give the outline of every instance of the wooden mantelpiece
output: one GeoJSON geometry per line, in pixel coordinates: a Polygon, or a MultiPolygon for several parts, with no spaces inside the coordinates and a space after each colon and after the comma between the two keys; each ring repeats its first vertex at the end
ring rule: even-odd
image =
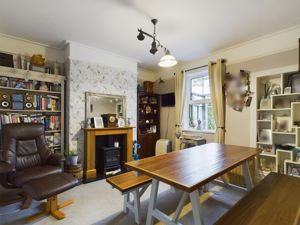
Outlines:
{"type": "Polygon", "coordinates": [[[96,156],[96,138],[97,136],[108,135],[116,135],[123,134],[124,136],[124,140],[123,153],[124,159],[122,159],[126,162],[132,161],[132,150],[133,132],[133,128],[135,127],[114,127],[110,128],[84,128],[85,144],[85,150],[84,177],[85,180],[97,178],[96,164],[95,160],[96,156]]]}

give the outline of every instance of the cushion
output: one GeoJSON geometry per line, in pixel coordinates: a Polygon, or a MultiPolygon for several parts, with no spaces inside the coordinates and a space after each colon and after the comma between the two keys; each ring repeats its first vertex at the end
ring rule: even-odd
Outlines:
{"type": "Polygon", "coordinates": [[[79,181],[70,174],[66,173],[57,173],[59,174],[54,174],[34,180],[31,181],[27,183],[23,186],[23,190],[30,196],[34,199],[37,200],[43,200],[61,193],[70,189],[76,186],[78,182],[79,181]]]}
{"type": "Polygon", "coordinates": [[[19,187],[21,187],[26,183],[34,179],[38,179],[42,177],[44,177],[48,175],[60,173],[62,172],[62,167],[52,166],[44,165],[46,166],[41,166],[29,168],[21,170],[9,175],[8,177],[8,181],[13,184],[19,187]]]}
{"type": "Polygon", "coordinates": [[[17,158],[16,164],[16,168],[17,170],[21,170],[25,168],[37,166],[41,165],[41,160],[37,147],[35,138],[30,140],[17,140],[17,155],[16,160],[17,158]]]}

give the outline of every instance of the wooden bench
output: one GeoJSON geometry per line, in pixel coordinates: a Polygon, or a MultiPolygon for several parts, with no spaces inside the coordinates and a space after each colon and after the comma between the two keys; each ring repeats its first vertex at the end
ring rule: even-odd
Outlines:
{"type": "Polygon", "coordinates": [[[273,173],[271,173],[253,189],[222,217],[214,225],[297,225],[300,221],[300,178],[273,173]]]}
{"type": "Polygon", "coordinates": [[[114,176],[106,179],[107,182],[113,186],[111,187],[118,189],[124,196],[124,205],[123,209],[124,213],[127,213],[129,209],[130,210],[134,213],[135,217],[135,222],[138,224],[142,223],[141,222],[141,212],[140,199],[143,194],[151,183],[151,178],[145,175],[138,176],[137,177],[136,172],[132,171],[133,172],[129,172],[114,176]],[[133,201],[130,200],[130,193],[132,193],[133,197],[133,201]]]}

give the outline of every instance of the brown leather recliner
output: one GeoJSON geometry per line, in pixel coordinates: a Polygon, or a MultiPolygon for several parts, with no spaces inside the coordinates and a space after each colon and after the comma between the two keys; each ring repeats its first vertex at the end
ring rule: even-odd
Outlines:
{"type": "Polygon", "coordinates": [[[0,168],[1,184],[6,187],[21,187],[28,182],[51,174],[60,173],[63,171],[62,163],[64,159],[63,155],[53,154],[48,148],[45,140],[44,131],[44,124],[26,123],[24,124],[6,124],[2,126],[2,142],[0,158],[0,168]]]}

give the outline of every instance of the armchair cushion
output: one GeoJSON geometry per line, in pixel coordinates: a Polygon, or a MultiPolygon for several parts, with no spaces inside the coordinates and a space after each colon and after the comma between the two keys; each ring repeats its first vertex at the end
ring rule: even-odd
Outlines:
{"type": "Polygon", "coordinates": [[[63,155],[57,154],[52,154],[48,157],[47,162],[48,165],[61,166],[61,164],[64,160],[65,162],[65,159],[63,155]]]}
{"type": "Polygon", "coordinates": [[[22,187],[23,185],[29,181],[43,177],[49,175],[63,172],[61,167],[54,166],[48,165],[43,165],[45,166],[41,166],[29,168],[14,172],[14,173],[8,175],[8,181],[18,187],[22,187]]]}
{"type": "Polygon", "coordinates": [[[7,174],[11,172],[14,172],[15,170],[12,165],[9,164],[5,162],[0,162],[0,174],[7,174]]]}

